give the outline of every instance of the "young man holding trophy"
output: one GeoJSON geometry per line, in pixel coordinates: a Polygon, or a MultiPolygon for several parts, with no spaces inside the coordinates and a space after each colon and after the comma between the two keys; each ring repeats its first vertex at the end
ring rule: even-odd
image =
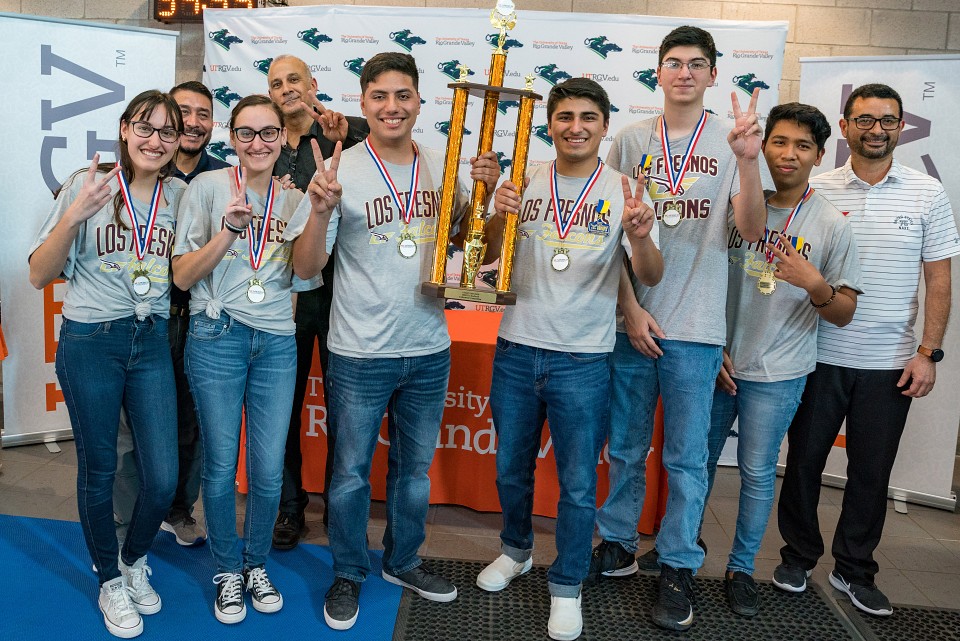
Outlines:
{"type": "MultiPolygon", "coordinates": [[[[344,630],[352,627],[358,617],[360,587],[370,570],[366,536],[371,491],[369,478],[384,412],[388,413],[387,527],[384,536],[383,579],[415,590],[422,597],[436,601],[452,601],[458,594],[454,584],[424,568],[416,552],[423,542],[430,489],[428,471],[433,458],[444,405],[450,367],[449,339],[441,300],[417,293],[431,268],[443,154],[416,144],[411,137],[420,109],[417,65],[409,54],[381,53],[368,60],[361,73],[361,108],[371,130],[366,142],[341,153],[340,142],[326,165],[314,143],[318,170],[307,189],[308,195],[286,229],[285,238],[296,238],[293,261],[296,274],[316,276],[336,245],[334,295],[329,334],[328,417],[338,437],[329,497],[329,536],[336,580],[326,595],[324,617],[330,628],[344,630]]],[[[471,179],[485,183],[491,194],[500,175],[496,156],[491,152],[473,160],[471,179]]],[[[467,198],[460,187],[451,235],[457,237],[467,198]]]]}
{"type": "Polygon", "coordinates": [[[547,632],[552,639],[575,639],[581,634],[580,589],[588,570],[596,506],[596,466],[607,432],[610,376],[607,358],[615,343],[615,311],[620,271],[624,261],[623,236],[629,237],[632,269],[645,286],[655,286],[661,278],[663,264],[656,242],[654,210],[642,202],[645,180],[634,181],[599,161],[598,149],[608,127],[610,103],[605,91],[593,80],[575,78],[553,87],[547,103],[548,127],[557,152],[556,161],[533,168],[525,191],[508,180],[496,191],[494,220],[520,214],[513,278],[516,306],[507,306],[499,329],[490,402],[498,435],[497,484],[504,522],[501,538],[503,554],[481,572],[476,584],[486,591],[499,591],[531,568],[533,543],[532,512],[535,467],[545,419],[549,421],[560,486],[556,539],[558,554],[548,573],[551,611],[547,632]]]}

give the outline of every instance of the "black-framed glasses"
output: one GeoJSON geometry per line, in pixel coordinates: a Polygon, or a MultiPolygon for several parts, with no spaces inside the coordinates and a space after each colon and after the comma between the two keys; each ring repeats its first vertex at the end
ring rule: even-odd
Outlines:
{"type": "Polygon", "coordinates": [[[154,132],[158,132],[161,141],[169,143],[176,142],[179,138],[181,134],[178,130],[172,127],[168,127],[156,128],[149,123],[144,121],[135,121],[130,123],[133,131],[136,135],[142,138],[150,138],[154,132]]]}
{"type": "Polygon", "coordinates": [[[259,135],[262,141],[268,143],[275,142],[279,137],[281,129],[277,127],[270,126],[257,131],[248,127],[238,127],[231,130],[238,140],[245,143],[250,143],[259,135]]]}
{"type": "Polygon", "coordinates": [[[861,130],[869,130],[873,128],[875,124],[879,121],[882,130],[889,131],[897,129],[903,119],[891,116],[886,116],[879,118],[867,115],[862,115],[857,117],[848,119],[856,124],[857,128],[861,130]]]}
{"type": "Polygon", "coordinates": [[[695,60],[688,62],[684,62],[673,59],[663,60],[660,66],[665,69],[672,71],[678,71],[684,67],[685,65],[690,72],[697,72],[706,70],[712,67],[710,63],[704,60],[695,60]]]}

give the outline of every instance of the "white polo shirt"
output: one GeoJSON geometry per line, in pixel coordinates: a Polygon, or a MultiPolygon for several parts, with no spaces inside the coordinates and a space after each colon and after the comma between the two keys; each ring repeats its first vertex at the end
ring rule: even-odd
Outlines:
{"type": "Polygon", "coordinates": [[[851,368],[885,370],[902,369],[916,352],[914,328],[918,311],[918,288],[922,263],[941,260],[960,254],[960,239],[950,204],[942,185],[938,180],[893,161],[891,169],[879,183],[871,185],[856,177],[849,160],[844,166],[811,178],[813,187],[846,216],[854,232],[861,261],[863,292],[858,298],[857,309],[852,321],[842,329],[820,319],[818,338],[818,362],[851,368]]]}

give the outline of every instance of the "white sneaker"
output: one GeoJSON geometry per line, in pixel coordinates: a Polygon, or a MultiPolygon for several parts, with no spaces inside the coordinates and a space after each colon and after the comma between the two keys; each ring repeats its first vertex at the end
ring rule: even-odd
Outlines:
{"type": "Polygon", "coordinates": [[[139,613],[145,615],[155,614],[161,610],[162,603],[159,596],[149,583],[149,577],[152,573],[152,569],[146,564],[146,555],[136,561],[132,566],[128,566],[120,559],[118,565],[121,573],[126,580],[127,588],[134,606],[139,613]]]}
{"type": "Polygon", "coordinates": [[[478,587],[486,591],[494,592],[502,590],[514,579],[530,571],[532,567],[532,557],[521,563],[516,562],[506,554],[501,554],[497,559],[482,570],[478,576],[476,583],[478,587]]]}
{"type": "Polygon", "coordinates": [[[581,599],[580,595],[574,598],[552,596],[550,615],[548,623],[548,636],[552,639],[559,641],[571,641],[578,638],[581,634],[582,630],[581,599]]]}
{"type": "Polygon", "coordinates": [[[143,624],[142,619],[131,600],[123,576],[101,584],[98,605],[103,615],[104,623],[108,631],[113,635],[120,638],[133,638],[143,633],[143,624]]]}
{"type": "Polygon", "coordinates": [[[218,586],[215,604],[215,615],[218,621],[227,624],[239,623],[245,618],[246,610],[243,594],[243,575],[238,573],[221,573],[213,576],[213,582],[218,586]]]}

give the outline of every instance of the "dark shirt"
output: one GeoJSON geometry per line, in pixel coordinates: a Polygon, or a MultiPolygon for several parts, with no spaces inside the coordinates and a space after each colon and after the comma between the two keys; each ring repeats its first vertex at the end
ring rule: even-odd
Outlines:
{"type": "MultiPolygon", "coordinates": [[[[230,164],[212,156],[210,156],[204,148],[200,154],[200,159],[196,167],[190,174],[185,174],[176,167],[173,176],[182,180],[189,184],[196,176],[204,172],[229,167],[230,164]]],[[[184,308],[189,307],[190,295],[188,291],[184,291],[176,287],[171,280],[170,294],[171,292],[171,306],[176,306],[184,308]]]]}

